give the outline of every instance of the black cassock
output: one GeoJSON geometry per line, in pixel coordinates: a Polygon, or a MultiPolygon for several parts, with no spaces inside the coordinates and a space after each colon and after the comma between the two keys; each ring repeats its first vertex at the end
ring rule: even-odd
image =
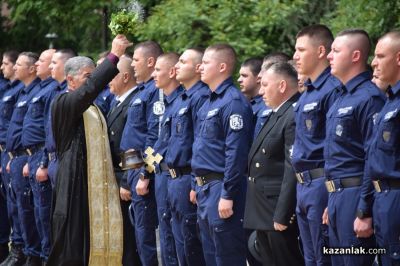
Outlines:
{"type": "Polygon", "coordinates": [[[56,147],[58,162],[59,162],[55,187],[53,194],[52,211],[52,246],[47,265],[52,266],[70,265],[72,266],[87,265],[89,260],[89,221],[87,176],[86,145],[83,119],[82,115],[106,86],[118,73],[117,67],[107,59],[96,68],[84,84],[77,90],[62,94],[57,97],[52,105],[52,126],[56,147]]]}

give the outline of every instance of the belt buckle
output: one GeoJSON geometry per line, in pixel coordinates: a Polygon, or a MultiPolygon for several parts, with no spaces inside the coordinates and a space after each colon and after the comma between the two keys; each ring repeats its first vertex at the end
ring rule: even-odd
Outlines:
{"type": "Polygon", "coordinates": [[[299,183],[300,184],[304,184],[303,174],[301,173],[296,173],[296,175],[295,173],[297,180],[299,183]]]}
{"type": "Polygon", "coordinates": [[[174,168],[171,168],[168,170],[172,178],[176,178],[177,177],[176,172],[174,168]]]}
{"type": "Polygon", "coordinates": [[[373,181],[373,185],[377,193],[378,191],[378,193],[382,192],[381,186],[380,184],[380,180],[373,180],[372,183],[373,181]]]}
{"type": "Polygon", "coordinates": [[[204,179],[203,177],[199,176],[198,177],[197,175],[196,180],[198,186],[203,186],[205,184],[204,179]]]}
{"type": "Polygon", "coordinates": [[[26,149],[26,153],[27,152],[29,156],[32,156],[33,153],[32,153],[31,149],[27,148],[29,149],[26,149]]]}
{"type": "Polygon", "coordinates": [[[328,192],[335,192],[336,190],[335,185],[333,181],[334,180],[329,180],[325,182],[325,186],[326,186],[328,192]]]}

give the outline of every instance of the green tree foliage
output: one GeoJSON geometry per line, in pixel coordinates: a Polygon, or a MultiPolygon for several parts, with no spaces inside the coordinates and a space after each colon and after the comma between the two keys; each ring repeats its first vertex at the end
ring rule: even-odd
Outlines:
{"type": "MultiPolygon", "coordinates": [[[[164,0],[138,0],[143,4],[145,12],[145,21],[135,36],[131,36],[134,42],[149,39],[159,41],[165,50],[181,52],[186,48],[192,46],[207,46],[214,43],[227,42],[233,45],[239,54],[240,60],[252,56],[262,56],[271,51],[284,51],[292,55],[296,32],[304,26],[316,23],[325,23],[336,33],[343,29],[351,27],[360,27],[367,30],[374,41],[384,33],[399,26],[400,3],[396,0],[323,0],[319,1],[305,0],[164,0]]],[[[0,29],[0,50],[7,48],[40,51],[48,46],[48,41],[44,37],[45,33],[56,32],[59,37],[55,43],[57,47],[71,47],[79,51],[89,51],[94,55],[102,50],[103,11],[107,9],[111,13],[131,0],[81,0],[5,0],[12,9],[11,18],[13,27],[0,29]]]]}

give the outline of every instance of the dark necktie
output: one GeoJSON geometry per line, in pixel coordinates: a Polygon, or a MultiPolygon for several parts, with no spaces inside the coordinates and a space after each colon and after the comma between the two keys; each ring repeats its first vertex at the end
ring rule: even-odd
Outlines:
{"type": "Polygon", "coordinates": [[[109,116],[111,115],[118,106],[120,102],[119,100],[114,99],[111,105],[111,110],[108,115],[109,116]]]}

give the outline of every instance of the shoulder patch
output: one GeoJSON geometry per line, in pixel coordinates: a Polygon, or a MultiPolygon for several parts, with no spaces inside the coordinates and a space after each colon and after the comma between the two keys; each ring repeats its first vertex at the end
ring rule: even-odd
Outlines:
{"type": "Polygon", "coordinates": [[[237,131],[242,129],[243,127],[243,119],[241,115],[239,114],[234,114],[230,116],[230,128],[237,131]]]}

